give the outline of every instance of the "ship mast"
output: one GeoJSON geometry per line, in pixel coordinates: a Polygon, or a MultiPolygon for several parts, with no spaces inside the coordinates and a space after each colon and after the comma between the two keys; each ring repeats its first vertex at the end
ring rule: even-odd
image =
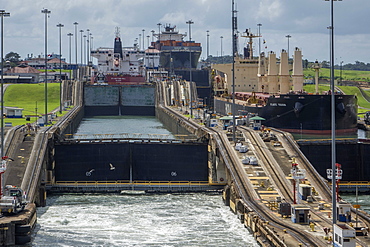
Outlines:
{"type": "Polygon", "coordinates": [[[243,37],[244,37],[248,39],[248,41],[249,55],[247,58],[249,59],[253,59],[253,38],[258,38],[262,36],[258,35],[254,35],[251,31],[250,33],[249,29],[245,29],[247,30],[240,36],[243,37]]]}
{"type": "Polygon", "coordinates": [[[115,36],[116,38],[120,38],[120,28],[119,27],[115,27],[115,36]]]}

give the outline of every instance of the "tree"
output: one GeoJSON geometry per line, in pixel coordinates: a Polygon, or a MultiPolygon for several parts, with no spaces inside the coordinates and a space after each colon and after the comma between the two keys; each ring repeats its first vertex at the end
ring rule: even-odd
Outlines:
{"type": "Polygon", "coordinates": [[[17,66],[19,64],[20,60],[20,55],[18,53],[14,52],[9,52],[5,57],[5,61],[9,61],[10,62],[10,66],[13,67],[17,66]]]}

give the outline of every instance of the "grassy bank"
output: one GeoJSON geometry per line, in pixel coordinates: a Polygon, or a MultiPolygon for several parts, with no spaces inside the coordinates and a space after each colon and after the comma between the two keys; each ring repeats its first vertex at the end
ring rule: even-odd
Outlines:
{"type": "MultiPolygon", "coordinates": [[[[370,82],[370,71],[366,71],[348,70],[342,70],[342,80],[347,81],[353,81],[370,82]]],[[[330,69],[325,68],[321,68],[319,73],[319,77],[325,79],[330,79],[330,69]]],[[[304,74],[305,78],[314,78],[315,76],[315,71],[312,69],[304,69],[304,74]]],[[[334,70],[334,73],[335,79],[340,79],[340,70],[334,70]]]]}
{"type": "MultiPolygon", "coordinates": [[[[20,125],[24,124],[28,122],[33,122],[37,119],[32,117],[31,121],[26,121],[25,115],[40,115],[45,114],[45,84],[41,83],[39,84],[17,84],[9,85],[5,91],[4,100],[4,106],[15,107],[23,108],[23,118],[5,118],[3,122],[11,122],[13,126],[20,125]]],[[[50,112],[58,108],[60,103],[60,83],[47,83],[48,98],[47,111],[50,112]]]]}

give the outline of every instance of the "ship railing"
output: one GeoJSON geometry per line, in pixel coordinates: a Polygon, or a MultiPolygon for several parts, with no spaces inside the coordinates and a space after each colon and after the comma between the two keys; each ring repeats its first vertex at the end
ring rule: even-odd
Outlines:
{"type": "Polygon", "coordinates": [[[196,141],[196,137],[189,135],[181,135],[159,134],[153,134],[131,133],[119,133],[115,134],[77,134],[79,135],[67,134],[65,136],[65,141],[70,142],[96,142],[117,141],[115,142],[124,141],[157,142],[192,142],[196,141]]]}
{"type": "Polygon", "coordinates": [[[370,181],[350,181],[346,182],[339,182],[338,185],[341,186],[370,186],[370,181]]]}
{"type": "Polygon", "coordinates": [[[56,186],[68,186],[73,187],[94,186],[98,187],[101,186],[110,186],[115,185],[119,187],[121,185],[134,185],[157,186],[200,186],[209,185],[209,181],[135,181],[131,182],[128,180],[119,180],[115,181],[57,181],[53,183],[50,181],[47,182],[47,185],[56,186]]]}

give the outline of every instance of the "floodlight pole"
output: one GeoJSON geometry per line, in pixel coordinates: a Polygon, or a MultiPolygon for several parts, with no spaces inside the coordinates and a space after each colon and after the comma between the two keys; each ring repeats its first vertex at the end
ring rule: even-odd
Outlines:
{"type": "MultiPolygon", "coordinates": [[[[193,116],[193,98],[192,81],[192,54],[191,50],[192,48],[190,44],[189,47],[189,52],[190,50],[189,57],[189,70],[190,76],[189,74],[190,86],[189,84],[190,90],[190,118],[194,117],[193,116]]],[[[190,20],[185,23],[189,25],[189,42],[191,42],[191,24],[193,24],[195,23],[191,20],[190,20]]]]}
{"type": "Polygon", "coordinates": [[[235,144],[236,140],[236,128],[235,109],[235,57],[237,52],[236,47],[236,43],[237,25],[237,21],[236,12],[234,5],[234,0],[232,0],[232,50],[233,54],[232,55],[233,59],[232,68],[232,110],[233,124],[232,139],[235,144]]]}
{"type": "Polygon", "coordinates": [[[62,47],[61,42],[62,41],[61,34],[61,28],[65,26],[64,25],[60,23],[56,26],[59,28],[59,50],[60,68],[59,72],[60,76],[59,75],[60,83],[60,107],[59,111],[61,115],[62,111],[62,81],[61,76],[62,64],[62,60],[61,45],[62,47]]]}
{"type": "Polygon", "coordinates": [[[47,9],[44,9],[41,11],[44,15],[45,13],[45,83],[44,81],[45,85],[45,112],[44,125],[46,126],[48,123],[48,115],[47,104],[48,100],[47,89],[47,56],[48,58],[47,51],[47,22],[48,14],[49,14],[52,12],[47,9]]]}
{"type": "Polygon", "coordinates": [[[262,25],[260,22],[258,25],[257,23],[258,29],[259,43],[259,57],[261,53],[261,33],[260,29],[262,25]]]}
{"type": "Polygon", "coordinates": [[[334,23],[334,12],[333,8],[334,6],[334,2],[335,1],[331,0],[331,16],[330,39],[330,53],[331,75],[331,125],[332,147],[331,153],[332,157],[332,169],[333,173],[332,180],[332,205],[333,225],[337,223],[336,202],[336,197],[335,193],[336,189],[336,178],[337,176],[336,171],[337,173],[336,166],[336,145],[335,140],[336,136],[335,127],[335,100],[334,77],[334,23]]]}
{"type": "MultiPolygon", "coordinates": [[[[9,17],[10,15],[10,13],[9,12],[5,12],[5,10],[0,10],[1,22],[1,157],[5,156],[4,151],[4,88],[3,84],[4,64],[4,57],[3,53],[4,53],[3,49],[4,43],[4,32],[3,21],[4,17],[9,17]]],[[[0,186],[2,186],[1,183],[0,186]]]]}
{"type": "Polygon", "coordinates": [[[71,39],[73,35],[72,33],[68,33],[67,35],[69,38],[69,64],[70,62],[69,67],[69,72],[70,70],[69,77],[70,82],[72,78],[71,71],[72,71],[71,67],[72,63],[71,52],[71,39]]]}

